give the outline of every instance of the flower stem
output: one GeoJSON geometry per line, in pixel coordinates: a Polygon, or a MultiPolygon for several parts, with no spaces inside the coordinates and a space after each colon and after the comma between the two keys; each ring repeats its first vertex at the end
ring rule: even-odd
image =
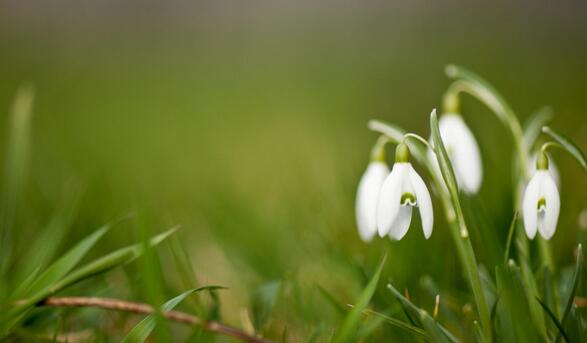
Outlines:
{"type": "Polygon", "coordinates": [[[488,342],[492,341],[490,313],[481,284],[478,265],[470,239],[460,201],[456,179],[453,168],[441,138],[438,125],[438,120],[435,109],[431,114],[431,128],[434,145],[434,151],[448,192],[444,191],[440,180],[436,176],[434,179],[440,190],[440,196],[445,209],[451,231],[452,236],[458,251],[458,255],[464,268],[474,296],[478,313],[483,333],[488,342]]]}
{"type": "MultiPolygon", "coordinates": [[[[524,144],[522,128],[514,111],[505,100],[490,84],[480,77],[464,68],[452,65],[446,67],[446,74],[451,78],[456,79],[445,93],[444,104],[446,110],[459,109],[459,93],[466,93],[474,97],[490,108],[502,123],[508,128],[511,133],[519,164],[520,171],[526,183],[530,178],[528,163],[528,147],[524,144]]],[[[516,233],[516,243],[523,278],[529,291],[527,299],[531,310],[532,318],[539,331],[546,337],[546,327],[542,310],[535,299],[538,294],[538,288],[530,266],[528,240],[520,224],[516,233]]],[[[548,242],[544,242],[540,247],[542,264],[552,268],[552,258],[548,242]]],[[[521,198],[520,187],[514,187],[514,201],[516,210],[520,210],[521,198]]]]}

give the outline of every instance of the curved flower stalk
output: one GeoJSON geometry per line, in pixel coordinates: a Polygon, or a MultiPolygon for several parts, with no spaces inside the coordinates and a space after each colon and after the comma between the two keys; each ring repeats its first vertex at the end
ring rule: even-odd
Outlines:
{"type": "Polygon", "coordinates": [[[385,180],[380,192],[377,207],[377,226],[380,237],[388,235],[393,239],[398,240],[402,239],[408,231],[411,221],[414,206],[419,208],[420,215],[425,238],[428,239],[432,233],[433,221],[433,212],[431,198],[428,190],[424,182],[415,170],[409,161],[409,149],[404,143],[400,143],[397,147],[396,152],[395,163],[390,174],[385,180]]]}
{"type": "MultiPolygon", "coordinates": [[[[478,192],[481,186],[482,180],[482,165],[479,148],[476,139],[460,114],[454,113],[446,113],[439,118],[439,127],[442,139],[454,167],[457,181],[460,189],[469,194],[474,194],[478,192]]],[[[436,157],[430,149],[428,152],[428,158],[434,166],[434,171],[442,178],[440,169],[436,157]]]]}
{"type": "Polygon", "coordinates": [[[374,147],[371,156],[371,160],[359,183],[356,201],[356,218],[359,231],[359,235],[364,242],[370,242],[377,232],[376,215],[377,203],[380,190],[385,180],[389,173],[389,168],[385,160],[385,151],[384,146],[388,139],[382,135],[374,147]]]}
{"type": "Polygon", "coordinates": [[[523,207],[524,225],[527,236],[532,240],[535,236],[537,231],[540,232],[541,236],[548,240],[554,235],[558,219],[560,208],[560,196],[554,179],[549,169],[549,162],[545,153],[541,152],[536,163],[536,171],[532,177],[524,193],[523,207]]]}

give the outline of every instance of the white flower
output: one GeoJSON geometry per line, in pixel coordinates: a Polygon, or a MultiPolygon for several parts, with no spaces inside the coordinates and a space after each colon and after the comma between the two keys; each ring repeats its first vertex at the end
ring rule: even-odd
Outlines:
{"type": "Polygon", "coordinates": [[[376,220],[376,216],[377,202],[380,190],[385,179],[389,173],[389,169],[386,163],[381,161],[372,161],[368,166],[359,183],[356,201],[356,218],[360,236],[363,241],[367,242],[371,241],[377,231],[376,220]]]}
{"type": "MultiPolygon", "coordinates": [[[[377,206],[377,224],[378,232],[381,237],[388,235],[393,239],[400,240],[407,232],[411,222],[412,212],[413,207],[419,208],[422,225],[425,237],[429,238],[432,232],[433,222],[433,211],[430,194],[424,182],[407,160],[407,154],[403,157],[398,158],[398,152],[396,152],[396,162],[393,166],[392,170],[385,180],[379,194],[379,198],[377,206]]],[[[398,147],[398,151],[402,148],[408,151],[406,146],[401,143],[398,147]]]]}
{"type": "Polygon", "coordinates": [[[545,155],[543,159],[538,158],[537,171],[532,177],[525,190],[523,202],[523,207],[524,225],[527,236],[532,240],[535,236],[537,231],[547,240],[552,237],[556,229],[560,208],[560,199],[557,187],[552,175],[548,170],[548,161],[545,155]]]}
{"type": "MultiPolygon", "coordinates": [[[[443,114],[439,120],[439,129],[441,137],[453,166],[459,186],[462,190],[469,194],[478,192],[482,181],[482,165],[479,148],[474,136],[462,118],[460,114],[443,114]]],[[[442,178],[436,157],[433,152],[429,151],[428,156],[432,163],[437,174],[442,178]]]]}

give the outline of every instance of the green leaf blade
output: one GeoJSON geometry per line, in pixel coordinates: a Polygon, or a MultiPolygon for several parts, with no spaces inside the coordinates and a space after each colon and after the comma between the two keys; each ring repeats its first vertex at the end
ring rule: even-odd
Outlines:
{"type": "Polygon", "coordinates": [[[353,337],[359,326],[363,311],[368,305],[375,291],[380,278],[385,260],[385,257],[381,262],[373,276],[359,297],[353,309],[345,317],[341,326],[333,338],[332,342],[339,343],[353,341],[353,337]]]}
{"type": "MultiPolygon", "coordinates": [[[[151,314],[138,323],[123,339],[120,343],[130,343],[145,342],[151,333],[155,329],[156,323],[156,315],[151,314]]],[[[171,311],[188,296],[203,290],[212,290],[227,289],[222,286],[213,285],[209,286],[205,286],[189,290],[165,302],[161,307],[161,312],[171,311]]]]}
{"type": "Polygon", "coordinates": [[[582,151],[572,140],[560,133],[545,125],[542,129],[543,132],[548,135],[552,138],[564,148],[564,150],[574,157],[584,170],[587,171],[587,159],[582,151]]]}

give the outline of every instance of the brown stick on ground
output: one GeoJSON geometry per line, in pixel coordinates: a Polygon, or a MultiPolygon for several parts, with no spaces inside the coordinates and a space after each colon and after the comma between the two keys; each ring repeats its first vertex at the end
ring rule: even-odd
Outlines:
{"type": "MultiPolygon", "coordinates": [[[[137,313],[149,315],[155,312],[152,306],[142,303],[138,303],[115,299],[91,297],[49,297],[40,303],[41,306],[60,307],[92,307],[118,311],[137,313]]],[[[167,311],[160,314],[169,320],[194,326],[198,326],[205,330],[215,333],[232,337],[246,342],[255,343],[270,343],[273,342],[259,336],[255,336],[233,327],[225,325],[215,321],[206,321],[196,316],[184,312],[174,311],[167,311]]]]}

